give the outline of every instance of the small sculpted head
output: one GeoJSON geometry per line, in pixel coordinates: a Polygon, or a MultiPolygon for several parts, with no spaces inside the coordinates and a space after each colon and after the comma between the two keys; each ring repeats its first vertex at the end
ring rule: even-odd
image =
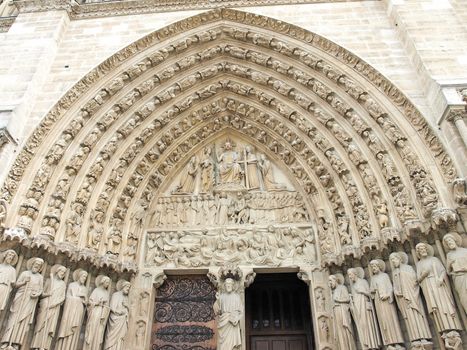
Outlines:
{"type": "Polygon", "coordinates": [[[224,283],[225,287],[225,290],[229,293],[233,292],[235,281],[231,278],[227,278],[224,283]]]}

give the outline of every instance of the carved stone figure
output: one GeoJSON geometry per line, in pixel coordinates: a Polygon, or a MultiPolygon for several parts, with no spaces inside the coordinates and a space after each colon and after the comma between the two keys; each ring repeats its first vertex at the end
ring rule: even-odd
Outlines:
{"type": "Polygon", "coordinates": [[[218,338],[218,349],[223,350],[237,350],[241,348],[242,342],[241,327],[240,322],[242,318],[244,309],[242,301],[238,292],[235,288],[235,280],[227,277],[221,285],[221,291],[216,294],[216,300],[214,304],[214,311],[217,316],[218,338]]]}
{"type": "Polygon", "coordinates": [[[247,146],[246,148],[245,146],[245,153],[244,155],[246,164],[245,169],[246,174],[247,188],[252,189],[259,189],[260,185],[258,173],[258,161],[256,157],[256,155],[251,152],[251,147],[247,146]]]}
{"type": "Polygon", "coordinates": [[[83,350],[91,350],[100,349],[103,342],[104,332],[110,312],[109,303],[109,289],[111,282],[110,278],[103,275],[96,276],[96,287],[91,294],[89,298],[88,311],[88,316],[86,325],[85,338],[83,350]]]}
{"type": "Polygon", "coordinates": [[[231,184],[240,185],[242,180],[243,175],[243,171],[238,161],[238,153],[232,149],[232,145],[230,141],[226,141],[224,147],[224,152],[218,157],[219,169],[219,180],[220,184],[231,184]]]}
{"type": "Polygon", "coordinates": [[[443,334],[442,337],[444,340],[444,344],[446,349],[449,350],[461,350],[462,348],[462,340],[459,333],[455,331],[451,331],[443,334]]]}
{"type": "Polygon", "coordinates": [[[40,273],[45,262],[40,258],[34,257],[27,261],[27,270],[21,273],[15,285],[18,289],[10,308],[10,312],[4,333],[1,341],[2,345],[0,348],[5,348],[13,344],[19,349],[25,341],[30,327],[34,318],[37,303],[43,291],[43,277],[40,273]]]}
{"type": "Polygon", "coordinates": [[[105,337],[104,350],[124,350],[124,339],[128,330],[128,319],[129,309],[128,296],[131,286],[130,282],[123,280],[117,281],[117,291],[112,296],[110,302],[110,313],[109,322],[106,335],[105,337]]]}
{"type": "Polygon", "coordinates": [[[214,167],[211,153],[212,153],[211,147],[205,147],[203,153],[203,158],[199,165],[201,169],[201,188],[200,193],[209,193],[212,191],[214,179],[214,167]]]}
{"type": "Polygon", "coordinates": [[[258,164],[262,175],[264,187],[265,190],[269,191],[274,190],[286,188],[283,185],[275,182],[273,173],[272,169],[272,165],[270,161],[266,158],[264,154],[259,155],[259,164],[258,164]]]}
{"type": "Polygon", "coordinates": [[[351,285],[351,294],[352,292],[351,307],[352,315],[356,324],[360,342],[362,349],[380,349],[381,343],[375,311],[371,297],[371,294],[368,282],[364,278],[363,280],[364,273],[362,268],[350,268],[347,272],[351,285]]]}
{"type": "Polygon", "coordinates": [[[394,289],[394,293],[398,306],[406,325],[410,341],[424,340],[431,339],[431,334],[420,294],[420,288],[418,284],[415,270],[408,263],[408,258],[406,254],[402,252],[393,252],[389,258],[392,270],[392,276],[394,289]]]}
{"type": "Polygon", "coordinates": [[[356,346],[350,313],[350,296],[347,289],[344,284],[344,277],[339,274],[329,276],[329,286],[332,291],[332,304],[334,320],[334,328],[335,343],[338,344],[338,349],[355,350],[356,346]]]}
{"type": "Polygon", "coordinates": [[[461,246],[461,237],[455,232],[447,233],[443,238],[443,243],[447,253],[446,259],[447,271],[453,280],[455,289],[457,292],[465,313],[467,314],[467,249],[462,247],[461,246]]]}
{"type": "Polygon", "coordinates": [[[46,281],[44,289],[39,305],[39,312],[37,317],[33,340],[31,346],[32,349],[46,350],[50,349],[55,332],[60,312],[61,306],[65,300],[66,286],[64,279],[67,271],[66,267],[56,264],[51,269],[51,277],[46,281]]]}
{"type": "Polygon", "coordinates": [[[197,161],[195,156],[192,156],[180,180],[180,183],[174,191],[174,193],[185,193],[189,194],[194,192],[196,183],[196,178],[198,171],[198,166],[197,161]]]}
{"type": "Polygon", "coordinates": [[[88,290],[85,284],[88,276],[87,272],[81,269],[78,269],[73,272],[73,282],[69,284],[67,291],[63,312],[58,333],[58,339],[56,345],[56,350],[76,350],[78,344],[81,327],[84,319],[85,305],[87,302],[88,290]]]}
{"type": "Polygon", "coordinates": [[[14,250],[5,250],[0,256],[0,313],[4,310],[8,302],[12,288],[16,280],[16,270],[14,267],[18,260],[18,256],[14,250]]]}
{"type": "Polygon", "coordinates": [[[394,302],[393,287],[388,275],[385,271],[385,263],[381,260],[373,260],[369,262],[372,274],[370,285],[370,291],[372,292],[375,304],[376,312],[378,318],[382,339],[383,345],[395,345],[396,349],[401,347],[396,344],[403,344],[404,341],[400,327],[396,309],[394,302]]]}
{"type": "Polygon", "coordinates": [[[434,320],[436,327],[439,331],[446,331],[456,329],[462,329],[457,315],[455,303],[451,293],[449,284],[446,273],[446,270],[440,260],[434,256],[433,248],[428,244],[419,242],[416,246],[416,250],[419,260],[416,265],[417,271],[417,279],[421,286],[427,304],[428,310],[434,320]]]}

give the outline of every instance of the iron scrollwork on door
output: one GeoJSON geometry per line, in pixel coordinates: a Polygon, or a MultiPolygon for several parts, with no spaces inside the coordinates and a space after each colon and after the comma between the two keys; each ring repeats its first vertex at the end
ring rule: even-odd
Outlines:
{"type": "Polygon", "coordinates": [[[162,287],[158,289],[155,306],[152,341],[152,350],[214,350],[216,347],[215,326],[215,316],[213,310],[213,306],[216,290],[207,277],[201,276],[170,276],[165,282],[162,287]]]}

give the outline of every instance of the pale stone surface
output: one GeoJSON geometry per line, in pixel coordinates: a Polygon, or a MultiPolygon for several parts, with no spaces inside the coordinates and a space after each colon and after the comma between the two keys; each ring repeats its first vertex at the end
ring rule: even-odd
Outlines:
{"type": "Polygon", "coordinates": [[[219,293],[215,306],[219,349],[246,349],[243,290],[253,283],[256,272],[295,272],[308,286],[315,344],[318,349],[354,349],[357,339],[363,349],[392,348],[430,349],[444,342],[446,348],[461,349],[465,340],[465,244],[466,197],[465,158],[463,93],[449,84],[464,84],[465,28],[458,23],[467,16],[459,2],[393,1],[328,2],[327,3],[244,8],[248,12],[272,16],[275,20],[231,10],[173,12],[93,18],[73,17],[64,8],[19,14],[8,32],[1,33],[0,92],[0,125],[12,134],[2,133],[0,147],[4,184],[0,199],[1,251],[6,251],[0,266],[1,321],[7,328],[2,347],[56,348],[61,350],[150,349],[157,292],[169,275],[207,274],[219,293]],[[46,258],[44,277],[51,276],[42,296],[42,276],[29,271],[26,261],[34,255],[46,258]],[[32,311],[40,299],[39,313],[30,312],[30,324],[18,307],[18,297],[32,311]],[[34,275],[34,293],[23,286],[27,274],[34,275]],[[75,271],[58,276],[56,263],[75,271]],[[426,23],[437,24],[436,34],[426,28],[426,23]],[[391,277],[383,270],[388,261],[392,267],[391,277]],[[53,329],[59,315],[61,319],[56,336],[53,329]],[[439,121],[442,131],[429,129],[439,121]],[[344,47],[366,60],[369,65],[347,51],[344,47]],[[450,20],[442,22],[436,11],[450,20]],[[420,300],[419,283],[425,300],[420,300]],[[181,19],[179,24],[161,28],[181,19]]]}

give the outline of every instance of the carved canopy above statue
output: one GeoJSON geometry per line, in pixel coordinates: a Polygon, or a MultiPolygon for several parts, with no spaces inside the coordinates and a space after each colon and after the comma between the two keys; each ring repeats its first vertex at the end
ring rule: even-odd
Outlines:
{"type": "MultiPolygon", "coordinates": [[[[303,241],[316,239],[319,248],[316,259],[323,264],[340,263],[344,255],[359,256],[367,249],[383,247],[389,240],[406,239],[404,227],[423,225],[435,209],[454,205],[445,187],[456,175],[454,165],[423,117],[399,90],[365,62],[332,42],[300,28],[268,18],[228,9],[219,9],[192,17],[151,33],[107,59],[69,90],[45,117],[24,146],[9,174],[2,191],[2,197],[8,204],[6,227],[23,229],[37,245],[95,261],[100,254],[110,266],[164,264],[168,257],[146,256],[147,246],[160,244],[161,232],[168,248],[171,240],[186,240],[188,246],[211,235],[230,237],[228,225],[236,226],[236,244],[256,233],[247,227],[243,233],[237,227],[251,224],[251,217],[219,214],[224,201],[235,200],[239,209],[244,201],[253,211],[256,199],[272,206],[289,199],[295,214],[279,213],[285,206],[276,206],[273,228],[260,220],[261,239],[285,234],[303,241]],[[216,216],[208,215],[201,220],[211,220],[216,232],[189,232],[179,224],[198,224],[201,217],[177,219],[164,226],[158,218],[161,210],[182,206],[210,211],[211,200],[216,202],[216,216]],[[281,227],[282,216],[293,217],[295,233],[285,232],[281,227]],[[206,173],[210,166],[215,173],[214,178],[206,173]]],[[[255,251],[231,258],[256,260],[255,251]]],[[[281,259],[264,264],[279,264],[291,257],[281,259]]],[[[187,260],[180,265],[205,264],[187,260]]]]}

